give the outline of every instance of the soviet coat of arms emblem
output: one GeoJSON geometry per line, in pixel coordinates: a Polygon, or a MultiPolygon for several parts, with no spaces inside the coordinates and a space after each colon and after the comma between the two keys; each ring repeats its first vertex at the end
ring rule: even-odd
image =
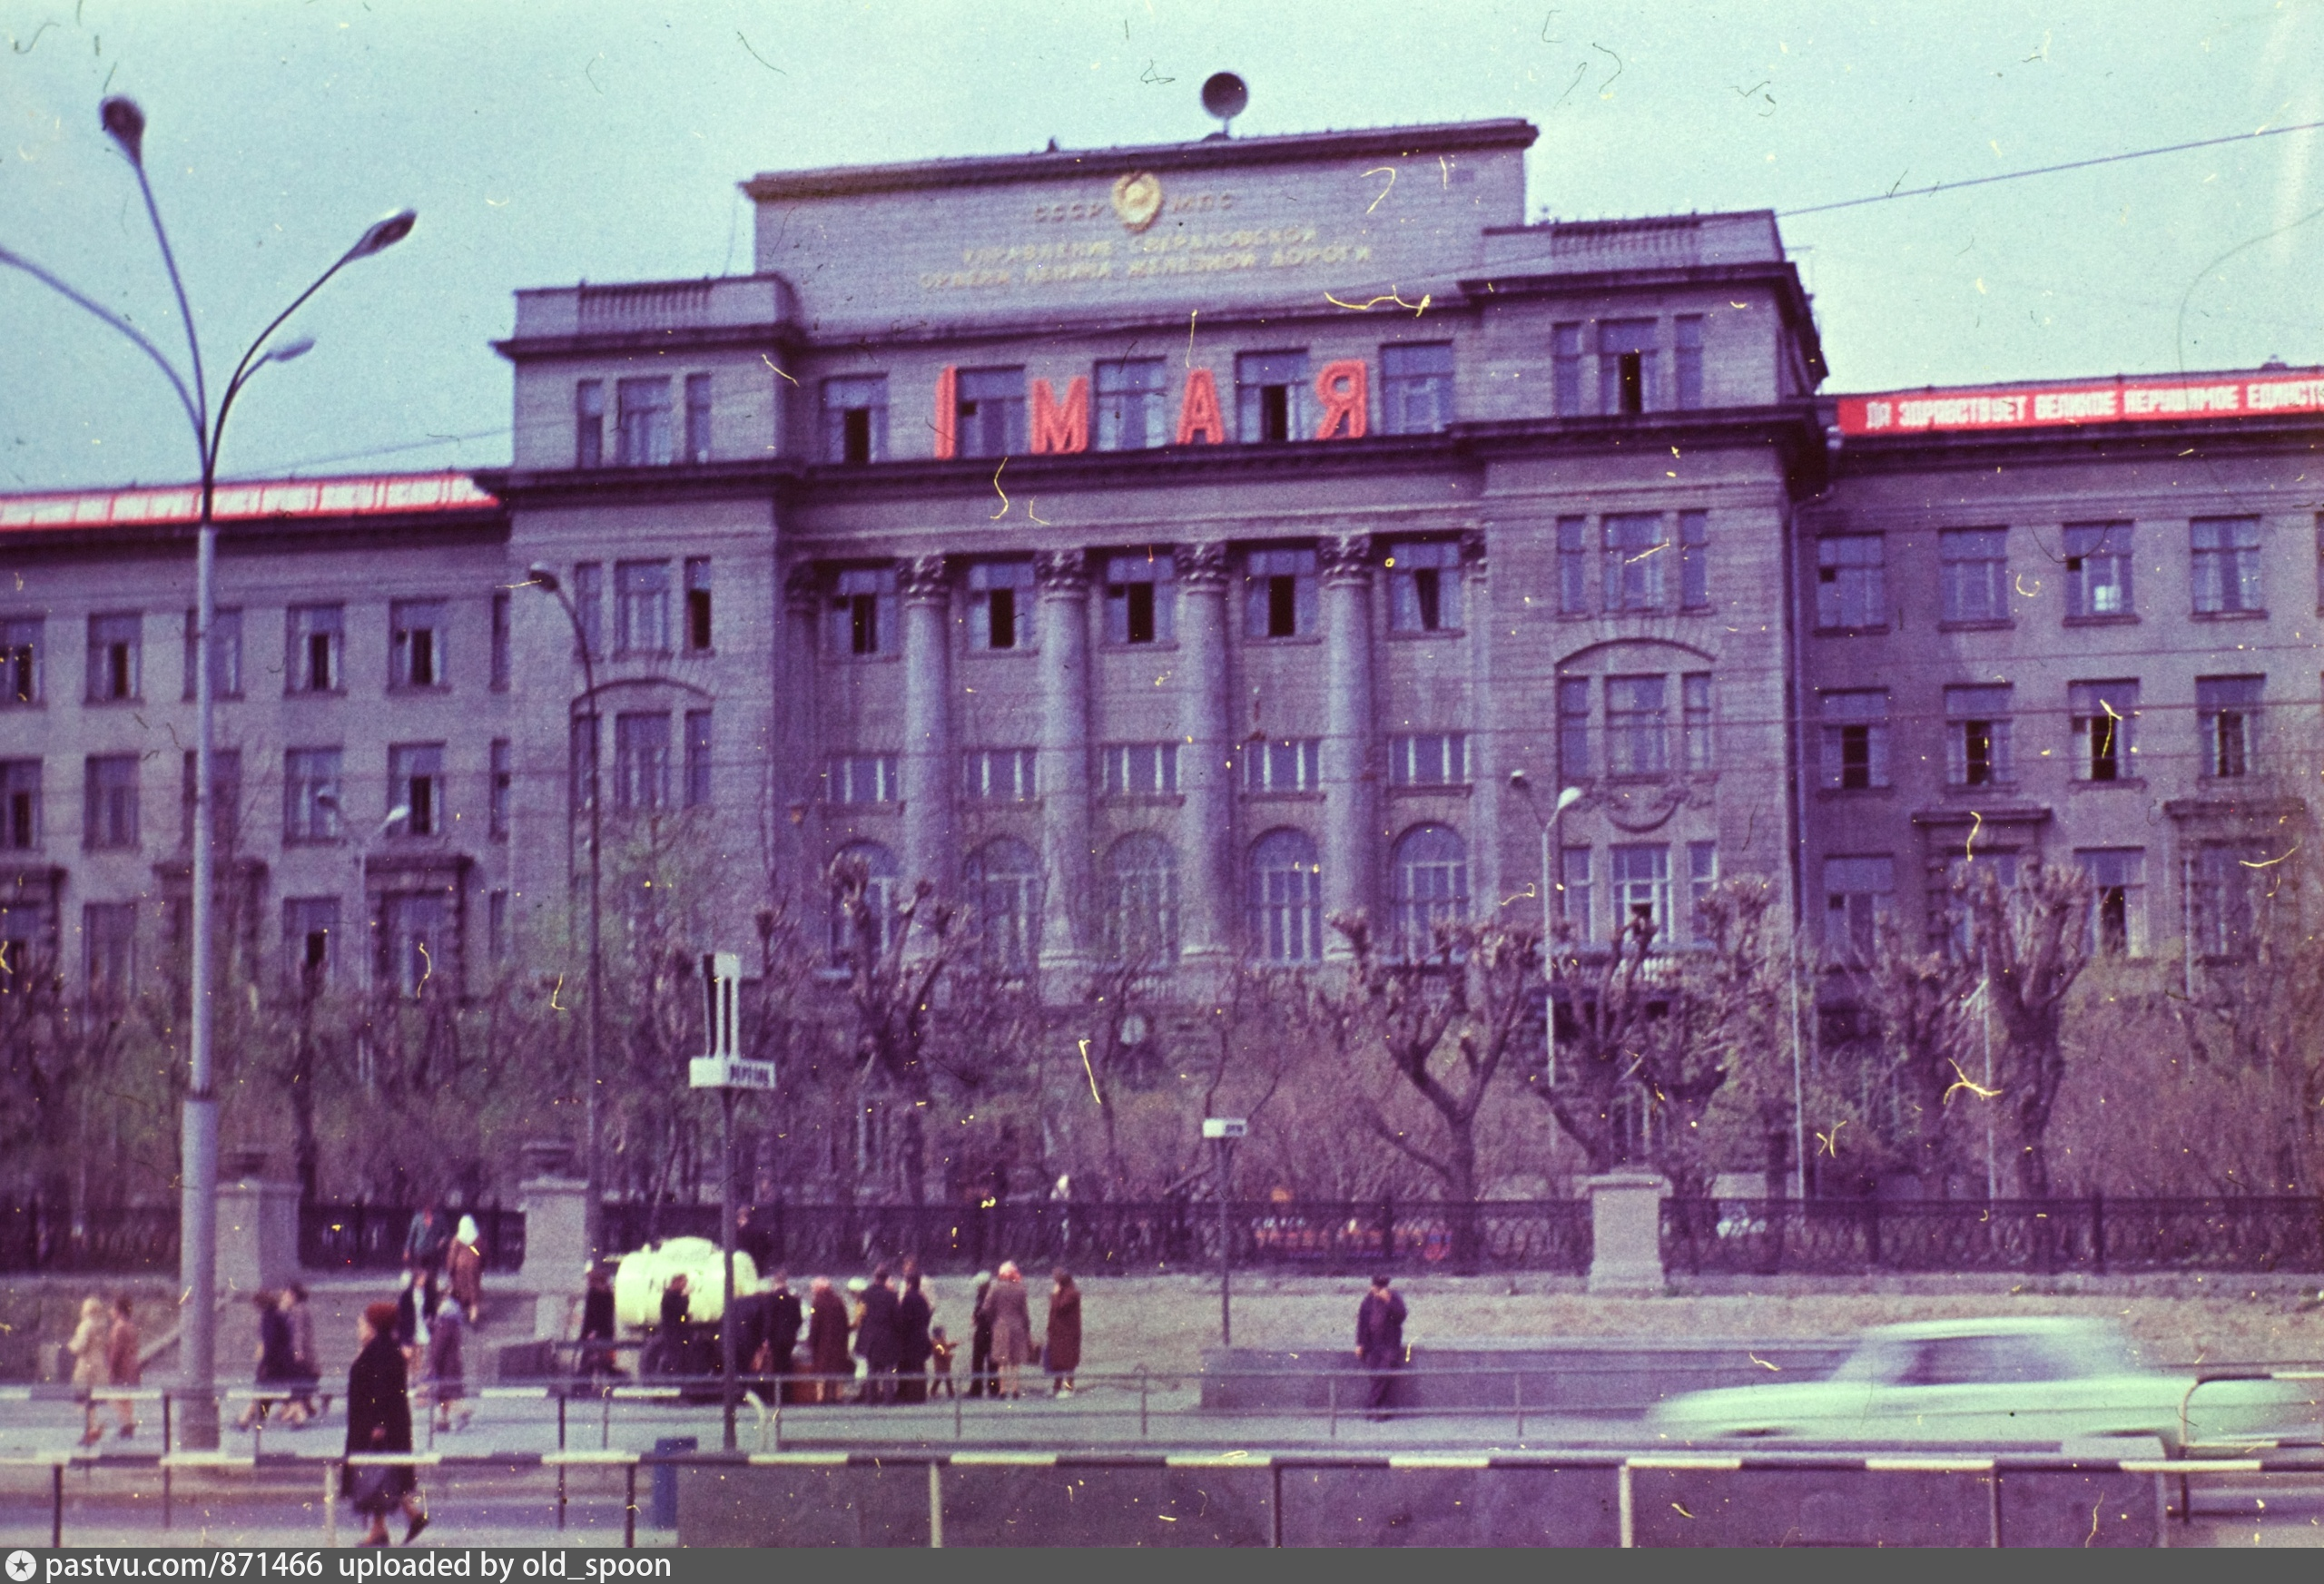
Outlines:
{"type": "Polygon", "coordinates": [[[1162,189],[1157,177],[1147,172],[1122,175],[1113,184],[1111,198],[1114,210],[1127,229],[1134,233],[1148,228],[1159,213],[1162,206],[1162,189]]]}

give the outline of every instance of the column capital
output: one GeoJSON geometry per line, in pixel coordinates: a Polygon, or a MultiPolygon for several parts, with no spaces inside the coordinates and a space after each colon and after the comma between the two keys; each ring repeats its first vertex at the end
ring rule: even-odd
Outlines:
{"type": "Polygon", "coordinates": [[[1034,566],[1037,586],[1042,594],[1079,597],[1086,595],[1089,581],[1088,553],[1078,548],[1063,551],[1042,551],[1035,556],[1034,566]]]}
{"type": "Polygon", "coordinates": [[[793,615],[811,615],[815,614],[821,603],[824,581],[822,574],[813,562],[801,562],[791,568],[784,579],[784,593],[787,608],[793,615]]]}
{"type": "Polygon", "coordinates": [[[1214,591],[1225,588],[1228,576],[1226,546],[1222,543],[1213,541],[1178,545],[1173,550],[1173,567],[1177,580],[1186,587],[1214,591]]]}
{"type": "Polygon", "coordinates": [[[947,557],[940,554],[910,557],[901,564],[898,584],[905,602],[913,605],[949,605],[951,587],[947,557]]]}
{"type": "Polygon", "coordinates": [[[1373,547],[1370,535],[1360,534],[1324,538],[1318,543],[1317,551],[1323,579],[1327,584],[1366,584],[1370,579],[1373,569],[1373,547]]]}

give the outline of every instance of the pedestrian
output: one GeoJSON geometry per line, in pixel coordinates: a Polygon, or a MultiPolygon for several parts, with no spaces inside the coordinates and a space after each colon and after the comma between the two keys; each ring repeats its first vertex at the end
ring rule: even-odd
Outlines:
{"type": "Polygon", "coordinates": [[[808,1385],[810,1402],[836,1402],[842,1400],[843,1376],[852,1376],[849,1348],[850,1326],[846,1308],[828,1277],[818,1276],[811,1284],[807,1332],[812,1379],[808,1385]]]}
{"type": "Polygon", "coordinates": [[[780,1390],[783,1402],[794,1402],[788,1379],[793,1369],[793,1355],[803,1321],[801,1301],[790,1290],[786,1272],[777,1270],[763,1296],[758,1349],[751,1363],[753,1372],[767,1378],[766,1383],[757,1389],[762,1402],[772,1406],[780,1390]]]}
{"type": "Polygon", "coordinates": [[[103,1441],[103,1432],[96,1423],[103,1406],[95,1390],[109,1384],[108,1354],[111,1329],[107,1304],[102,1297],[94,1294],[85,1298],[81,1307],[79,1322],[67,1346],[73,1361],[70,1381],[83,1399],[84,1409],[84,1431],[81,1442],[92,1446],[103,1441]]]}
{"type": "Polygon", "coordinates": [[[1403,1362],[1403,1328],[1408,1313],[1401,1295],[1393,1291],[1389,1274],[1374,1274],[1369,1291],[1359,1304],[1354,1350],[1360,1364],[1371,1373],[1368,1399],[1369,1416],[1376,1422],[1389,1419],[1388,1402],[1395,1371],[1403,1362]]]}
{"type": "Polygon", "coordinates": [[[396,1301],[395,1337],[399,1346],[406,1351],[408,1363],[425,1324],[426,1282],[418,1268],[408,1266],[404,1271],[396,1301]]]}
{"type": "Polygon", "coordinates": [[[257,1339],[254,1348],[256,1392],[237,1422],[239,1429],[247,1430],[265,1421],[274,1402],[281,1401],[283,1406],[282,1422],[286,1428],[297,1428],[305,1422],[308,1413],[290,1393],[299,1375],[290,1325],[278,1293],[264,1289],[251,1298],[257,1323],[257,1339]]]}
{"type": "Polygon", "coordinates": [[[446,1432],[467,1426],[473,1412],[458,1406],[466,1397],[464,1344],[468,1322],[465,1311],[457,1299],[448,1295],[442,1298],[431,1321],[428,1351],[428,1373],[437,1429],[446,1432]],[[458,1424],[453,1423],[457,1407],[458,1424]]]}
{"type": "Polygon", "coordinates": [[[293,1282],[284,1288],[279,1304],[290,1333],[292,1370],[290,1381],[298,1389],[290,1395],[290,1403],[300,1412],[302,1422],[320,1415],[315,1394],[320,1386],[320,1373],[308,1293],[301,1284],[293,1282]]]}
{"type": "Polygon", "coordinates": [[[1071,1395],[1082,1349],[1081,1296],[1071,1276],[1063,1268],[1054,1271],[1043,1362],[1051,1378],[1053,1395],[1071,1395]]]}
{"type": "Polygon", "coordinates": [[[933,1351],[930,1327],[934,1309],[917,1269],[908,1264],[896,1311],[898,1402],[917,1404],[928,1401],[928,1363],[933,1351]]]}
{"type": "Polygon", "coordinates": [[[465,1319],[473,1324],[482,1322],[482,1276],[484,1259],[478,1226],[472,1215],[462,1215],[446,1256],[447,1283],[453,1300],[460,1305],[465,1319]]]}
{"type": "Polygon", "coordinates": [[[1011,1400],[1021,1397],[1019,1370],[1032,1356],[1029,1298],[1019,1267],[1012,1262],[1002,1262],[980,1307],[989,1313],[991,1331],[991,1361],[995,1377],[994,1394],[1011,1400]]]}
{"type": "MultiPolygon", "coordinates": [[[[114,1298],[106,1349],[108,1383],[115,1387],[138,1388],[142,1383],[141,1336],[134,1323],[133,1301],[124,1294],[114,1298]]],[[[121,1438],[132,1438],[136,1429],[133,1401],[126,1396],[113,1398],[121,1438]]]]}
{"type": "Polygon", "coordinates": [[[996,1394],[991,1375],[992,1328],[991,1314],[987,1301],[993,1280],[991,1272],[979,1271],[973,1277],[969,1397],[980,1398],[996,1394]]]}
{"type": "Polygon", "coordinates": [[[417,1211],[409,1225],[402,1254],[402,1262],[406,1269],[426,1272],[432,1275],[441,1270],[449,1243],[449,1234],[440,1211],[432,1202],[424,1205],[417,1211]]]}
{"type": "Polygon", "coordinates": [[[684,1340],[690,1310],[690,1291],[687,1277],[682,1273],[671,1274],[661,1294],[659,1304],[660,1323],[655,1334],[659,1373],[675,1376],[684,1372],[684,1340]]]}
{"type": "Polygon", "coordinates": [[[948,1340],[945,1328],[940,1324],[931,1327],[931,1368],[930,1399],[953,1398],[957,1395],[952,1376],[952,1363],[959,1345],[948,1340]]]}
{"type": "Polygon", "coordinates": [[[864,1360],[865,1371],[862,1401],[868,1405],[881,1405],[894,1401],[900,1351],[899,1300],[888,1265],[876,1265],[872,1277],[862,1296],[857,1314],[855,1353],[864,1360]]]}
{"type": "Polygon", "coordinates": [[[602,1262],[586,1269],[577,1360],[578,1372],[593,1383],[616,1374],[614,1345],[616,1334],[616,1307],[610,1275],[602,1262]]]}
{"type": "MultiPolygon", "coordinates": [[[[406,1358],[398,1342],[396,1305],[382,1301],[368,1305],[359,1323],[359,1352],[350,1369],[347,1392],[348,1422],[346,1451],[350,1456],[413,1451],[412,1430],[406,1358]]],[[[409,1523],[403,1544],[409,1545],[428,1525],[413,1467],[409,1463],[342,1465],[342,1485],[355,1509],[371,1520],[362,1547],[388,1545],[387,1515],[400,1507],[409,1523]]]]}

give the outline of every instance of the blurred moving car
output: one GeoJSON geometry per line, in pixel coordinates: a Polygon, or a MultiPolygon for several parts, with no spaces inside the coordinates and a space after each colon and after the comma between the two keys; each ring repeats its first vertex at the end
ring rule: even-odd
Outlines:
{"type": "Polygon", "coordinates": [[[2095,1316],[1954,1320],[1887,1325],[1866,1331],[1854,1353],[1825,1380],[1697,1392],[1661,1402],[1647,1414],[1647,1427],[1663,1439],[1681,1441],[1775,1437],[1827,1442],[2067,1443],[2120,1437],[2126,1449],[2152,1437],[2174,1455],[2191,1444],[2316,1437],[2318,1418],[2313,1381],[2202,1380],[2195,1373],[2142,1368],[2119,1324],[2095,1316]]]}

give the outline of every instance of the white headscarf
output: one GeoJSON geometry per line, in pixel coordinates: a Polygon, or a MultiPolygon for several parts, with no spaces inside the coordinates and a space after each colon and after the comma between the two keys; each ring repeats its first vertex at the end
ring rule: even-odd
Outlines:
{"type": "Polygon", "coordinates": [[[455,1235],[457,1242],[464,1245],[473,1245],[478,1241],[480,1235],[478,1226],[472,1215],[463,1215],[458,1223],[455,1235]]]}

